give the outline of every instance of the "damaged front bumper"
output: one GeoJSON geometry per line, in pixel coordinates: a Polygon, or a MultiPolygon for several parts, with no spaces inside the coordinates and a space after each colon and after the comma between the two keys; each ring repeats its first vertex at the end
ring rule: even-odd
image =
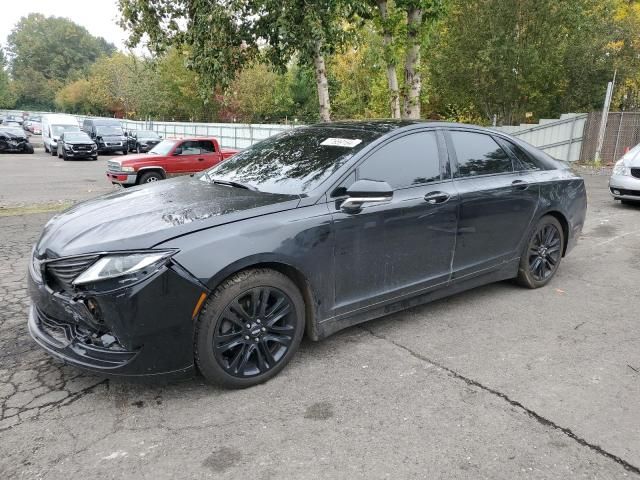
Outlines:
{"type": "Polygon", "coordinates": [[[51,355],[69,364],[101,374],[117,376],[160,376],[178,377],[191,374],[194,370],[193,351],[193,322],[192,313],[203,291],[203,287],[178,265],[166,267],[151,277],[137,284],[106,293],[76,293],[57,292],[51,289],[47,283],[36,281],[30,268],[29,275],[29,293],[32,301],[28,323],[29,331],[34,340],[51,355]]]}

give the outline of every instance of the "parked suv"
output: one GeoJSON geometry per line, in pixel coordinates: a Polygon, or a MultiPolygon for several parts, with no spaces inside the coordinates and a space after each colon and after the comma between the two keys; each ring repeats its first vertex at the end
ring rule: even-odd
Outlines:
{"type": "Polygon", "coordinates": [[[169,177],[190,174],[204,170],[217,164],[235,154],[237,150],[220,148],[218,141],[214,138],[189,138],[185,139],[164,139],[146,154],[131,155],[126,159],[110,160],[108,164],[107,177],[112,183],[121,185],[125,187],[162,180],[169,177]]]}
{"type": "Polygon", "coordinates": [[[122,152],[125,156],[128,152],[127,139],[124,134],[120,121],[116,119],[93,118],[84,120],[82,129],[97,145],[99,153],[105,153],[122,152]]]}
{"type": "Polygon", "coordinates": [[[156,132],[148,130],[135,130],[124,133],[126,134],[128,141],[128,148],[129,152],[135,151],[137,153],[142,153],[147,152],[157,145],[161,141],[162,137],[157,134],[156,132]]]}
{"type": "Polygon", "coordinates": [[[65,161],[69,159],[81,159],[90,158],[93,160],[97,160],[98,155],[97,146],[85,132],[63,132],[60,137],[57,146],[57,154],[59,158],[63,158],[65,161]]]}

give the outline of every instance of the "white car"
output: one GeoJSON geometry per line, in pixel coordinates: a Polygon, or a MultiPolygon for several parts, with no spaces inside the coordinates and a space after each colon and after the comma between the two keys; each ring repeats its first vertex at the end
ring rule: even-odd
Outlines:
{"type": "Polygon", "coordinates": [[[616,200],[620,200],[624,203],[640,202],[640,143],[628,152],[615,164],[609,183],[610,191],[612,195],[616,200]]]}

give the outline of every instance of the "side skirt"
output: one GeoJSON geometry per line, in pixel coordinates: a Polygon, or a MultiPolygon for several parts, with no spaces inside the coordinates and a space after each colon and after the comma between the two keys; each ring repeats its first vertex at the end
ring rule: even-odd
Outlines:
{"type": "Polygon", "coordinates": [[[341,330],[373,319],[378,318],[403,310],[435,301],[467,290],[516,277],[519,263],[519,258],[503,264],[500,268],[475,277],[458,281],[444,287],[400,299],[362,312],[358,312],[354,314],[331,318],[320,322],[317,329],[318,339],[325,338],[341,330]]]}

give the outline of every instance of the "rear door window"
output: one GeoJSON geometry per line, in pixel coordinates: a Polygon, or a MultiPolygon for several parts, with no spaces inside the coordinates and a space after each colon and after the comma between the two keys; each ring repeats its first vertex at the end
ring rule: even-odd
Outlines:
{"type": "Polygon", "coordinates": [[[508,141],[504,139],[500,138],[499,141],[504,144],[506,144],[506,147],[511,150],[515,158],[514,169],[518,171],[538,170],[541,168],[530,155],[515,143],[508,141]]]}
{"type": "Polygon", "coordinates": [[[513,167],[511,159],[504,150],[490,135],[472,132],[456,131],[449,131],[452,140],[457,160],[457,167],[456,177],[461,178],[485,175],[489,175],[513,172],[513,167]]]}
{"type": "Polygon", "coordinates": [[[209,140],[202,140],[198,142],[201,150],[201,153],[206,154],[215,152],[215,148],[213,142],[209,140]]]}

